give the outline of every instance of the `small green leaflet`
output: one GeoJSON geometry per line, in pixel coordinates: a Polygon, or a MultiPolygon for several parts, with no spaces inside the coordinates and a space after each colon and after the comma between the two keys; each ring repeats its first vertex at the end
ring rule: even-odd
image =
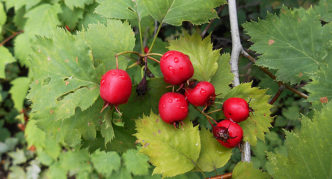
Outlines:
{"type": "Polygon", "coordinates": [[[94,167],[97,171],[105,176],[107,176],[111,175],[113,171],[115,171],[119,170],[121,163],[121,159],[117,152],[113,152],[115,151],[108,152],[96,150],[91,156],[91,160],[94,166],[94,167]]]}
{"type": "Polygon", "coordinates": [[[52,34],[56,28],[57,26],[61,24],[58,18],[58,15],[61,11],[60,5],[56,4],[54,5],[47,4],[43,4],[33,9],[25,14],[25,16],[27,19],[27,21],[24,27],[24,33],[28,33],[31,37],[33,35],[46,36],[52,34]]]}
{"type": "Polygon", "coordinates": [[[218,61],[218,69],[211,81],[212,84],[214,85],[216,94],[221,94],[217,96],[219,97],[218,98],[224,97],[224,95],[228,93],[231,89],[229,85],[233,83],[232,82],[234,78],[232,72],[231,74],[230,59],[230,54],[228,53],[221,55],[218,61]]]}
{"type": "Polygon", "coordinates": [[[198,160],[197,163],[198,168],[202,170],[202,171],[209,172],[214,170],[218,168],[220,168],[226,164],[230,158],[232,154],[232,149],[229,149],[224,147],[218,142],[210,131],[204,128],[202,128],[200,132],[201,144],[201,152],[198,160]]]}
{"type": "Polygon", "coordinates": [[[332,134],[331,130],[332,122],[332,102],[330,102],[320,111],[316,111],[312,120],[306,117],[301,120],[301,129],[297,130],[294,132],[286,132],[285,146],[287,151],[287,155],[279,153],[268,153],[268,160],[267,168],[269,173],[275,178],[331,178],[332,174],[332,155],[331,151],[332,145],[332,134]]]}
{"type": "MultiPolygon", "coordinates": [[[[132,51],[135,45],[135,38],[134,33],[130,26],[127,22],[122,23],[120,20],[109,20],[106,25],[100,24],[101,23],[95,24],[90,24],[88,28],[78,34],[78,37],[85,40],[88,44],[92,51],[93,57],[98,64],[101,63],[101,70],[97,72],[101,79],[102,74],[103,74],[111,69],[115,69],[116,65],[115,54],[126,51],[132,51]]],[[[128,63],[131,60],[123,56],[119,56],[119,68],[126,68],[128,63]]]]}
{"type": "Polygon", "coordinates": [[[99,4],[95,11],[96,13],[108,18],[123,19],[137,19],[140,21],[143,17],[147,15],[143,5],[142,4],[142,0],[134,0],[136,1],[130,0],[96,0],[99,4]]]}
{"type": "Polygon", "coordinates": [[[27,67],[29,67],[29,63],[28,58],[29,55],[32,51],[32,44],[31,42],[36,38],[31,37],[29,34],[25,33],[24,33],[17,36],[14,41],[14,51],[15,57],[19,60],[20,64],[24,65],[27,67]]]}
{"type": "Polygon", "coordinates": [[[7,64],[17,61],[15,59],[7,48],[3,46],[0,46],[0,78],[5,78],[5,68],[7,64]]]}
{"type": "Polygon", "coordinates": [[[51,179],[65,179],[67,178],[66,174],[67,175],[65,170],[61,168],[60,164],[58,163],[54,163],[56,164],[51,165],[47,171],[46,175],[51,179]]]}
{"type": "Polygon", "coordinates": [[[149,15],[150,15],[161,23],[165,23],[177,26],[181,25],[183,21],[189,21],[194,24],[198,25],[200,24],[207,23],[209,20],[217,17],[217,12],[213,9],[227,2],[224,0],[190,0],[192,1],[184,0],[141,0],[143,4],[149,15]]]}
{"type": "Polygon", "coordinates": [[[235,179],[247,179],[251,178],[260,179],[271,179],[271,175],[270,177],[269,174],[253,167],[253,163],[243,162],[239,162],[235,167],[232,173],[232,178],[235,179]]]}
{"type": "Polygon", "coordinates": [[[320,64],[326,61],[328,55],[332,50],[329,44],[332,37],[326,26],[322,26],[318,16],[310,9],[306,10],[302,9],[291,10],[284,8],[281,11],[280,16],[269,14],[265,20],[260,20],[257,22],[250,22],[243,25],[248,34],[251,36],[251,41],[255,44],[250,48],[260,54],[262,54],[256,64],[262,66],[277,70],[276,76],[278,80],[294,84],[299,82],[302,80],[307,80],[312,74],[318,70],[320,64]]]}
{"type": "Polygon", "coordinates": [[[71,9],[73,10],[76,6],[76,8],[80,8],[83,9],[85,5],[88,5],[93,3],[95,1],[93,0],[64,0],[64,2],[66,5],[67,6],[71,9]]]}
{"type": "Polygon", "coordinates": [[[81,110],[85,110],[92,105],[99,96],[99,83],[93,63],[94,63],[88,47],[85,42],[68,33],[63,30],[57,30],[53,35],[53,39],[39,38],[34,46],[35,50],[31,55],[31,69],[34,79],[31,85],[31,89],[28,97],[33,103],[32,113],[36,117],[45,117],[49,119],[63,119],[71,117],[75,114],[75,110],[78,106],[81,110]],[[82,98],[82,96],[89,96],[89,98],[82,98]]]}
{"type": "Polygon", "coordinates": [[[178,129],[174,128],[174,126],[166,123],[161,120],[159,116],[151,112],[150,116],[144,116],[140,119],[136,121],[136,128],[137,132],[135,135],[143,146],[140,151],[149,156],[151,163],[157,167],[153,170],[153,174],[161,174],[165,177],[170,177],[185,173],[193,169],[198,158],[201,150],[201,145],[198,127],[197,125],[195,128],[189,120],[185,120],[182,128],[178,129]]]}
{"type": "Polygon", "coordinates": [[[198,32],[197,32],[192,35],[185,33],[183,36],[176,40],[172,40],[169,42],[170,46],[169,45],[169,50],[176,50],[181,52],[189,56],[192,63],[194,67],[194,74],[193,78],[202,81],[210,81],[211,77],[215,74],[218,68],[218,62],[220,55],[220,50],[214,50],[209,36],[203,40],[198,32]]]}
{"type": "Polygon", "coordinates": [[[11,93],[11,97],[12,97],[14,103],[14,107],[19,111],[21,111],[23,108],[24,100],[25,98],[29,87],[30,79],[26,77],[19,77],[17,78],[16,78],[12,81],[11,82],[12,86],[9,92],[11,93]]]}
{"type": "Polygon", "coordinates": [[[257,138],[264,141],[266,132],[269,132],[269,128],[272,127],[270,123],[272,122],[271,114],[270,110],[273,106],[268,103],[270,96],[265,94],[267,90],[262,90],[255,87],[251,87],[252,83],[243,83],[233,88],[230,92],[225,95],[225,100],[231,97],[239,97],[245,99],[248,103],[250,99],[250,103],[249,106],[255,111],[250,114],[247,120],[246,120],[238,124],[242,127],[244,134],[244,141],[248,141],[251,145],[255,146],[257,142],[257,138]]]}
{"type": "Polygon", "coordinates": [[[8,154],[13,160],[13,165],[21,164],[26,162],[27,160],[27,159],[23,150],[22,149],[18,149],[18,150],[11,152],[8,153],[8,154]]]}
{"type": "Polygon", "coordinates": [[[149,158],[145,155],[141,153],[140,154],[137,150],[131,149],[129,150],[127,150],[122,156],[122,157],[124,161],[124,165],[125,165],[127,170],[129,171],[134,175],[145,175],[149,174],[149,169],[150,165],[148,162],[149,158]]]}
{"type": "Polygon", "coordinates": [[[71,151],[65,152],[60,155],[60,160],[59,160],[61,168],[68,171],[72,174],[76,174],[84,172],[91,172],[92,170],[92,166],[89,162],[90,156],[87,150],[78,150],[76,151],[71,151]]]}

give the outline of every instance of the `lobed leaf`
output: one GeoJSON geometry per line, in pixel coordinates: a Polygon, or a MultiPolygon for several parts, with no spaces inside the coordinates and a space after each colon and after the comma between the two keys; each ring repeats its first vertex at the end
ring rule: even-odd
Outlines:
{"type": "Polygon", "coordinates": [[[332,174],[331,168],[332,166],[332,155],[331,151],[332,145],[332,135],[330,126],[332,125],[332,103],[330,102],[320,111],[316,111],[312,119],[305,117],[302,118],[301,129],[294,132],[286,132],[286,138],[284,147],[286,148],[286,154],[278,153],[268,153],[268,160],[267,168],[269,173],[275,178],[331,178],[332,174]]]}
{"type": "Polygon", "coordinates": [[[0,46],[0,78],[5,78],[5,69],[7,64],[17,61],[15,59],[7,48],[3,46],[0,46]]]}
{"type": "Polygon", "coordinates": [[[277,70],[276,75],[278,80],[293,83],[291,84],[298,83],[302,80],[308,80],[311,75],[318,70],[319,66],[322,62],[326,62],[327,56],[331,51],[330,47],[328,44],[332,37],[329,32],[325,30],[326,26],[322,26],[318,16],[310,9],[306,11],[302,9],[291,10],[284,8],[281,11],[280,16],[268,14],[267,18],[264,20],[260,20],[257,22],[250,22],[243,25],[248,34],[251,36],[251,40],[254,44],[250,48],[260,54],[262,54],[256,64],[262,66],[277,70]]]}
{"type": "Polygon", "coordinates": [[[64,0],[64,2],[66,5],[67,6],[71,9],[73,10],[76,6],[76,8],[80,8],[82,9],[87,5],[91,4],[95,1],[93,0],[78,0],[80,1],[74,0],[64,0]]]}
{"type": "Polygon", "coordinates": [[[186,33],[178,39],[169,41],[170,47],[169,45],[169,50],[176,50],[181,52],[189,56],[194,68],[194,74],[193,78],[202,81],[210,81],[212,77],[216,72],[218,68],[218,62],[220,55],[220,50],[214,50],[209,36],[203,40],[200,35],[197,31],[194,35],[190,35],[186,33]]]}
{"type": "Polygon", "coordinates": [[[221,55],[218,61],[218,68],[215,74],[212,78],[211,83],[214,85],[216,94],[221,94],[217,97],[224,97],[224,95],[228,93],[231,89],[229,85],[232,84],[234,78],[232,72],[231,74],[230,59],[230,54],[228,53],[221,55]]]}
{"type": "Polygon", "coordinates": [[[268,104],[270,96],[265,94],[267,90],[262,90],[255,87],[251,87],[252,83],[243,83],[233,88],[230,92],[225,95],[225,100],[231,97],[239,97],[244,99],[248,102],[250,101],[249,106],[255,111],[250,114],[247,120],[246,120],[238,124],[242,127],[244,134],[244,141],[248,141],[251,145],[255,146],[258,138],[264,141],[266,132],[269,132],[269,128],[271,127],[272,118],[270,118],[272,105],[268,104]]]}
{"type": "Polygon", "coordinates": [[[115,152],[114,151],[108,152],[96,150],[92,155],[91,153],[91,160],[93,164],[95,169],[100,173],[106,176],[107,176],[111,175],[113,171],[115,171],[119,170],[121,163],[121,159],[119,155],[115,152]]]}
{"type": "Polygon", "coordinates": [[[148,162],[149,158],[145,155],[141,153],[140,154],[137,150],[131,149],[125,152],[122,157],[124,161],[124,165],[126,166],[126,169],[134,175],[145,175],[149,174],[149,169],[150,165],[148,162]]]}
{"type": "Polygon", "coordinates": [[[194,128],[189,120],[185,120],[184,123],[185,123],[183,127],[179,129],[174,128],[174,126],[166,123],[161,120],[159,116],[151,112],[150,116],[144,116],[140,119],[136,121],[136,128],[137,132],[135,135],[143,146],[140,151],[149,156],[151,162],[155,167],[153,174],[161,174],[165,177],[170,177],[185,173],[193,169],[199,156],[201,148],[201,144],[200,140],[198,126],[194,128]]]}
{"type": "Polygon", "coordinates": [[[183,21],[189,21],[194,24],[198,25],[200,24],[207,23],[209,20],[217,17],[217,12],[213,9],[227,2],[224,0],[194,0],[190,1],[184,0],[141,0],[145,8],[149,15],[150,15],[161,23],[166,23],[177,26],[181,26],[183,21]]]}
{"type": "Polygon", "coordinates": [[[271,179],[271,177],[268,173],[264,172],[261,171],[261,170],[254,168],[253,163],[243,162],[239,162],[235,167],[233,170],[232,174],[232,178],[237,179],[245,179],[249,178],[262,179],[271,179]]]}
{"type": "Polygon", "coordinates": [[[14,103],[14,106],[17,111],[21,111],[23,108],[24,100],[26,96],[28,89],[29,89],[30,79],[26,77],[19,77],[17,78],[16,78],[12,81],[11,82],[12,86],[9,92],[10,92],[12,98],[14,103]]]}

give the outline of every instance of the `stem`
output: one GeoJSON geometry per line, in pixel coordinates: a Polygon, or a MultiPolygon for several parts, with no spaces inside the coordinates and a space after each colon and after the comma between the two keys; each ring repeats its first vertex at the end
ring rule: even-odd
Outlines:
{"type": "Polygon", "coordinates": [[[148,56],[145,56],[148,58],[158,63],[159,63],[161,62],[156,59],[152,57],[148,56]]]}
{"type": "Polygon", "coordinates": [[[118,62],[118,56],[117,55],[115,56],[116,60],[116,68],[118,71],[118,65],[119,67],[118,62]]]}
{"type": "MultiPolygon", "coordinates": [[[[207,32],[208,30],[211,26],[215,19],[212,19],[202,32],[201,34],[201,38],[203,38],[207,32]]],[[[217,15],[219,15],[219,14],[223,8],[225,6],[220,6],[217,11],[217,15]]]]}
{"type": "Polygon", "coordinates": [[[135,51],[125,51],[123,52],[118,53],[114,56],[121,56],[119,55],[130,54],[128,53],[133,54],[134,54],[138,56],[143,56],[141,54],[135,51]]]}
{"type": "Polygon", "coordinates": [[[19,31],[17,32],[11,33],[13,34],[0,43],[0,48],[2,46],[9,41],[18,35],[22,33],[23,33],[23,31],[19,31]]]}
{"type": "Polygon", "coordinates": [[[151,55],[156,56],[160,56],[160,57],[164,55],[157,53],[149,53],[146,55],[150,56],[151,55]]]}
{"type": "Polygon", "coordinates": [[[140,39],[141,53],[145,52],[144,51],[143,43],[142,32],[140,20],[140,18],[138,18],[138,22],[139,32],[140,39]]]}
{"type": "Polygon", "coordinates": [[[222,111],[222,109],[216,109],[216,110],[205,113],[207,114],[211,114],[217,112],[222,111]]]}
{"type": "MultiPolygon", "coordinates": [[[[237,13],[236,4],[236,0],[228,0],[229,16],[231,28],[232,45],[231,60],[230,62],[231,66],[231,71],[234,75],[233,85],[236,86],[240,85],[239,77],[238,62],[239,56],[241,52],[243,49],[240,39],[238,24],[237,13]]],[[[250,144],[246,141],[243,146],[241,157],[242,158],[241,160],[245,162],[250,162],[251,158],[250,148],[250,144]]]]}
{"type": "Polygon", "coordinates": [[[208,179],[228,179],[232,177],[232,173],[226,173],[222,175],[218,175],[213,177],[205,178],[208,179]]]}
{"type": "Polygon", "coordinates": [[[152,42],[149,48],[148,54],[150,52],[151,52],[152,49],[154,45],[156,39],[161,29],[163,23],[161,22],[155,34],[154,35],[153,41],[152,42]]]}
{"type": "Polygon", "coordinates": [[[277,92],[274,96],[270,101],[269,104],[271,104],[271,105],[275,103],[280,96],[284,89],[284,85],[283,85],[279,83],[279,88],[277,92]]]}
{"type": "Polygon", "coordinates": [[[210,120],[211,120],[216,124],[218,124],[213,118],[200,110],[195,106],[193,106],[195,109],[196,110],[205,116],[208,120],[212,127],[213,127],[213,125],[210,120]]]}
{"type": "MultiPolygon", "coordinates": [[[[285,86],[285,88],[289,89],[289,90],[303,98],[306,99],[308,98],[308,96],[300,91],[288,85],[283,83],[284,82],[279,81],[278,83],[280,83],[280,84],[285,86]]],[[[274,80],[276,80],[276,76],[271,73],[267,68],[258,66],[260,70],[261,70],[265,73],[271,78],[274,80]]],[[[246,50],[243,49],[241,53],[242,53],[242,55],[248,59],[253,63],[257,62],[256,61],[256,59],[248,54],[246,50]]]]}

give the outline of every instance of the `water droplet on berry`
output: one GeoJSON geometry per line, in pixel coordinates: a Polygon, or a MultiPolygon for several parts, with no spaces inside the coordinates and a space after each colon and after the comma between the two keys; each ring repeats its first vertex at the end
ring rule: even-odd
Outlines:
{"type": "Polygon", "coordinates": [[[166,105],[164,104],[163,103],[162,108],[166,108],[166,105]]]}
{"type": "Polygon", "coordinates": [[[174,60],[175,63],[178,63],[179,61],[179,59],[175,57],[174,60]]]}
{"type": "Polygon", "coordinates": [[[105,81],[104,78],[101,82],[101,85],[103,85],[105,81]]]}
{"type": "Polygon", "coordinates": [[[181,106],[180,109],[181,109],[185,112],[189,111],[188,110],[185,106],[181,106]]]}
{"type": "Polygon", "coordinates": [[[174,68],[171,66],[169,66],[168,69],[169,70],[173,72],[174,72],[174,68]]]}
{"type": "Polygon", "coordinates": [[[175,98],[175,101],[178,102],[180,101],[180,98],[175,98]]]}
{"type": "Polygon", "coordinates": [[[202,95],[206,94],[208,92],[204,89],[201,89],[200,92],[202,95]]]}
{"type": "Polygon", "coordinates": [[[168,99],[168,102],[171,103],[173,102],[173,99],[168,99]]]}
{"type": "Polygon", "coordinates": [[[111,72],[112,75],[116,75],[116,72],[114,71],[111,72]]]}
{"type": "Polygon", "coordinates": [[[125,79],[125,76],[124,75],[120,75],[121,80],[122,79],[125,79]]]}

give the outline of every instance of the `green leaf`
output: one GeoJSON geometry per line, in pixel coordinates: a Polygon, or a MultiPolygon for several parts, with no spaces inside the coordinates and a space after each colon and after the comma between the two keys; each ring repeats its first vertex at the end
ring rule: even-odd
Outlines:
{"type": "Polygon", "coordinates": [[[230,59],[230,54],[228,53],[221,55],[218,61],[218,69],[211,81],[212,84],[214,85],[216,94],[220,94],[221,95],[217,97],[224,97],[230,90],[231,89],[229,85],[232,84],[234,78],[232,72],[231,74],[230,59]]]}
{"type": "Polygon", "coordinates": [[[321,20],[325,21],[326,22],[331,22],[332,20],[332,4],[330,0],[320,0],[318,5],[314,6],[314,11],[316,11],[316,13],[320,16],[321,20]]]}
{"type": "Polygon", "coordinates": [[[176,50],[181,52],[189,56],[192,63],[194,67],[194,74],[193,78],[202,81],[210,81],[212,77],[216,72],[218,68],[218,62],[220,55],[220,50],[214,50],[209,36],[203,40],[198,32],[197,32],[192,35],[186,33],[178,39],[169,41],[170,46],[168,48],[171,50],[176,50]]]}
{"type": "Polygon", "coordinates": [[[303,9],[298,9],[293,11],[283,8],[281,11],[280,16],[268,14],[267,19],[244,24],[244,28],[251,37],[251,41],[255,44],[250,48],[260,54],[262,54],[256,64],[262,66],[277,70],[276,75],[278,80],[285,81],[283,82],[297,83],[303,80],[308,80],[311,74],[317,71],[320,64],[328,59],[327,56],[331,50],[328,44],[332,37],[326,26],[322,26],[318,17],[312,12],[312,8],[306,11],[303,9]]]}
{"type": "Polygon", "coordinates": [[[301,129],[294,132],[286,132],[285,149],[286,147],[287,155],[279,153],[269,153],[268,156],[269,161],[267,167],[270,174],[275,178],[330,178],[332,175],[331,171],[332,161],[332,155],[331,151],[332,145],[332,135],[330,126],[332,125],[332,103],[330,102],[320,111],[316,111],[312,120],[304,116],[301,121],[301,129]]]}
{"type": "Polygon", "coordinates": [[[325,103],[328,101],[332,101],[332,87],[331,89],[332,83],[331,79],[332,71],[332,60],[330,60],[328,65],[322,65],[320,69],[313,78],[313,79],[314,80],[304,87],[310,94],[308,98],[308,101],[312,102],[321,103],[325,103]]]}
{"type": "Polygon", "coordinates": [[[185,124],[180,129],[174,128],[174,126],[166,123],[161,120],[159,116],[151,112],[150,116],[142,116],[144,117],[136,121],[136,127],[137,132],[135,135],[143,146],[140,151],[149,156],[151,163],[157,167],[153,170],[153,174],[161,174],[165,177],[170,177],[185,173],[193,169],[198,158],[200,153],[201,148],[201,144],[199,134],[198,126],[194,127],[189,120],[184,120],[185,124]]]}
{"type": "Polygon", "coordinates": [[[24,65],[28,67],[30,66],[28,59],[29,54],[32,52],[32,42],[35,38],[26,33],[24,33],[17,36],[14,41],[14,51],[15,57],[19,60],[20,64],[24,65]]]}
{"type": "Polygon", "coordinates": [[[38,4],[41,0],[31,0],[27,1],[21,0],[4,0],[6,1],[6,5],[8,9],[12,7],[14,7],[16,11],[21,8],[25,6],[26,11],[27,10],[38,4]]]}
{"type": "Polygon", "coordinates": [[[29,121],[25,129],[25,133],[26,139],[28,142],[29,146],[33,145],[37,147],[44,147],[44,143],[45,143],[46,136],[45,132],[40,129],[37,125],[37,121],[35,120],[29,120],[29,121]]]}
{"type": "MultiPolygon", "coordinates": [[[[106,25],[100,24],[90,24],[87,30],[79,33],[78,36],[86,41],[91,48],[94,59],[96,59],[96,62],[102,62],[102,70],[100,76],[106,72],[111,69],[115,69],[116,67],[115,54],[126,51],[132,51],[134,47],[135,43],[135,37],[133,32],[130,26],[127,22],[123,23],[118,20],[109,20],[106,25]]],[[[128,61],[128,59],[121,56],[119,58],[119,68],[126,68],[128,61]]]]}
{"type": "Polygon", "coordinates": [[[271,179],[271,175],[270,177],[269,174],[258,169],[254,168],[252,163],[244,162],[239,162],[235,167],[232,173],[232,178],[237,179],[245,179],[249,178],[262,179],[271,179]]]}
{"type": "Polygon", "coordinates": [[[21,164],[26,162],[27,160],[26,156],[25,155],[23,150],[16,150],[18,151],[10,152],[7,154],[12,158],[13,162],[13,165],[21,164]]]}
{"type": "Polygon", "coordinates": [[[7,48],[3,46],[0,46],[0,78],[5,78],[5,68],[7,64],[17,61],[15,59],[7,48]]]}
{"type": "Polygon", "coordinates": [[[53,39],[41,38],[38,39],[35,45],[35,50],[31,55],[31,71],[34,77],[34,81],[31,85],[31,89],[28,98],[33,102],[32,111],[33,116],[38,118],[43,117],[51,119],[65,119],[74,115],[77,107],[83,111],[91,106],[99,96],[99,81],[97,77],[90,51],[85,42],[68,33],[63,30],[59,30],[53,34],[53,39]],[[82,96],[88,96],[83,98],[82,96]]]}
{"type": "Polygon", "coordinates": [[[117,179],[131,179],[132,177],[129,171],[124,167],[121,168],[121,169],[112,174],[109,178],[110,179],[116,178],[117,179]]]}
{"type": "Polygon", "coordinates": [[[114,119],[111,119],[111,115],[113,115],[109,112],[107,112],[104,116],[104,122],[103,120],[104,124],[102,125],[101,126],[101,134],[104,138],[104,142],[106,146],[108,142],[109,144],[115,136],[114,134],[114,130],[112,124],[112,120],[114,119]]]}
{"type": "Polygon", "coordinates": [[[25,179],[26,177],[26,176],[25,172],[23,168],[19,166],[13,166],[10,168],[10,172],[8,176],[9,179],[23,179],[21,178],[25,179]]]}
{"type": "Polygon", "coordinates": [[[201,144],[201,152],[199,158],[197,162],[197,166],[203,171],[208,172],[212,171],[225,165],[229,160],[232,154],[232,150],[224,147],[218,142],[210,131],[204,128],[202,128],[200,132],[201,144]]]}
{"type": "Polygon", "coordinates": [[[2,27],[5,23],[7,19],[7,14],[6,13],[2,2],[0,2],[0,33],[1,35],[2,27]]]}
{"type": "Polygon", "coordinates": [[[213,9],[227,2],[224,0],[194,0],[190,1],[184,0],[141,0],[148,13],[155,19],[162,23],[166,23],[177,26],[181,26],[183,21],[189,21],[194,24],[198,25],[199,24],[207,23],[209,20],[217,17],[217,12],[213,9]]]}
{"type": "Polygon", "coordinates": [[[61,7],[57,4],[53,5],[47,4],[43,4],[33,9],[25,14],[25,16],[27,19],[27,21],[24,27],[24,33],[29,33],[27,34],[34,35],[47,36],[51,34],[56,28],[57,26],[61,24],[58,18],[58,15],[61,11],[61,7]]]}
{"type": "Polygon", "coordinates": [[[75,151],[70,151],[63,153],[62,154],[60,157],[60,164],[63,169],[68,170],[72,173],[78,173],[86,171],[91,172],[92,170],[92,168],[90,164],[89,163],[89,153],[85,150],[79,150],[75,151]]]}
{"type": "Polygon", "coordinates": [[[67,178],[66,174],[66,170],[62,169],[59,163],[58,163],[51,165],[49,169],[48,169],[46,174],[48,178],[49,177],[51,179],[65,179],[67,178]]]}
{"type": "Polygon", "coordinates": [[[93,164],[95,169],[100,173],[104,175],[109,176],[114,171],[115,171],[119,170],[121,162],[121,159],[119,155],[115,152],[114,151],[105,153],[107,152],[96,150],[91,156],[91,160],[93,164]]]}
{"type": "Polygon", "coordinates": [[[62,12],[59,16],[64,25],[67,25],[70,29],[74,29],[79,21],[79,20],[83,18],[83,13],[85,12],[81,9],[77,8],[71,9],[66,6],[62,5],[64,6],[61,6],[62,12]]]}
{"type": "Polygon", "coordinates": [[[124,161],[124,165],[126,166],[126,169],[134,175],[147,175],[149,172],[149,168],[150,166],[148,162],[149,158],[145,155],[141,153],[140,154],[137,150],[131,149],[129,150],[127,150],[126,153],[124,153],[122,157],[124,161]]]}
{"type": "Polygon", "coordinates": [[[95,1],[91,0],[78,0],[80,1],[74,0],[64,0],[64,2],[66,5],[67,6],[71,9],[74,9],[75,7],[83,9],[85,6],[86,5],[92,4],[95,1]]]}
{"type": "Polygon", "coordinates": [[[128,0],[98,0],[99,5],[98,6],[95,11],[96,13],[108,18],[123,19],[142,19],[145,15],[146,17],[146,11],[145,13],[144,8],[142,5],[141,0],[134,0],[136,1],[128,0]]]}
{"type": "Polygon", "coordinates": [[[26,77],[19,77],[11,81],[12,86],[9,92],[11,93],[11,97],[12,97],[14,103],[14,107],[19,111],[21,111],[23,108],[24,100],[26,95],[29,88],[30,79],[26,77]]]}
{"type": "Polygon", "coordinates": [[[267,90],[262,90],[255,87],[251,87],[252,83],[243,83],[238,86],[234,87],[230,92],[225,95],[225,99],[232,97],[239,97],[245,99],[248,103],[250,99],[250,103],[249,105],[254,111],[248,118],[248,119],[238,124],[242,127],[244,134],[244,141],[248,141],[251,145],[256,146],[257,138],[264,141],[265,137],[264,133],[269,132],[269,127],[271,127],[272,118],[270,117],[271,113],[270,111],[273,106],[268,103],[270,96],[265,94],[267,90]]]}

